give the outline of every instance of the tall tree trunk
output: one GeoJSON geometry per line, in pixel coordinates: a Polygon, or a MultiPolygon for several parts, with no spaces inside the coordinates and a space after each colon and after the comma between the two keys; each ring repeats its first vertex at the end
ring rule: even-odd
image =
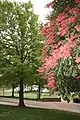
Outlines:
{"type": "Polygon", "coordinates": [[[37,98],[40,99],[41,95],[40,90],[40,86],[41,88],[40,83],[38,89],[38,94],[37,98]]]}
{"type": "Polygon", "coordinates": [[[23,93],[24,95],[23,90],[23,78],[20,79],[20,84],[19,97],[19,105],[17,106],[22,107],[26,106],[25,105],[24,102],[24,98],[23,93]]]}
{"type": "Polygon", "coordinates": [[[32,92],[32,85],[31,88],[30,92],[32,92]]]}
{"type": "Polygon", "coordinates": [[[3,97],[4,95],[4,90],[5,92],[4,88],[4,84],[3,87],[3,97]]]}
{"type": "Polygon", "coordinates": [[[12,97],[14,97],[14,87],[15,87],[13,83],[12,85],[12,97]]]}
{"type": "Polygon", "coordinates": [[[40,91],[40,89],[41,87],[39,83],[39,100],[41,96],[40,91]]]}
{"type": "Polygon", "coordinates": [[[21,30],[21,38],[22,40],[20,53],[21,59],[20,57],[21,63],[21,71],[20,75],[21,73],[20,80],[20,84],[19,97],[19,105],[17,106],[21,107],[24,107],[25,106],[24,102],[24,98],[23,85],[23,81],[24,77],[23,72],[23,64],[25,60],[23,56],[24,56],[24,49],[23,38],[23,34],[21,30]]]}

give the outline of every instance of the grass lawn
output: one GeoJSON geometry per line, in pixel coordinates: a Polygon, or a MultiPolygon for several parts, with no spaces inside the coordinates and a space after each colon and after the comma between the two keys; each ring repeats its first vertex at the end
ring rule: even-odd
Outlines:
{"type": "Polygon", "coordinates": [[[0,120],[80,120],[80,114],[73,113],[60,111],[58,110],[53,110],[45,109],[31,108],[24,108],[14,107],[8,106],[0,105],[0,120]]]}
{"type": "MultiPolygon", "coordinates": [[[[37,99],[37,92],[31,92],[27,93],[24,93],[24,98],[33,99],[37,99]]],[[[51,95],[48,93],[42,93],[41,96],[41,98],[52,98],[57,97],[55,95],[51,95]]],[[[10,92],[5,91],[4,94],[4,96],[11,96],[13,94],[10,92]]],[[[19,93],[15,92],[14,95],[15,97],[19,97],[19,93]]],[[[0,96],[3,96],[3,91],[0,91],[0,96]]]]}

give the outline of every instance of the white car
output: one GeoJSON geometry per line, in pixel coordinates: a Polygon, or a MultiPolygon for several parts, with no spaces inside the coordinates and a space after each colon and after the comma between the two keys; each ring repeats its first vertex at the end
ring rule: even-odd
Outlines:
{"type": "Polygon", "coordinates": [[[50,91],[46,88],[45,88],[41,91],[44,93],[48,92],[47,93],[50,91]]]}
{"type": "Polygon", "coordinates": [[[20,88],[21,87],[16,87],[14,90],[14,92],[19,92],[20,88]]]}
{"type": "Polygon", "coordinates": [[[29,87],[25,87],[23,91],[26,92],[28,92],[32,89],[29,87]]]}
{"type": "Polygon", "coordinates": [[[32,87],[32,91],[38,91],[38,85],[33,85],[32,87]]]}

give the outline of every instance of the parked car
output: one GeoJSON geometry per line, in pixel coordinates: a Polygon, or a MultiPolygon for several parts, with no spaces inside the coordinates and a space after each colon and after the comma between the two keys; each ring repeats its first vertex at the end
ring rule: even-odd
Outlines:
{"type": "Polygon", "coordinates": [[[44,93],[48,93],[50,91],[46,88],[45,88],[41,91],[44,93]]]}
{"type": "Polygon", "coordinates": [[[19,92],[20,91],[20,87],[16,87],[14,90],[14,92],[19,92]]]}
{"type": "Polygon", "coordinates": [[[25,87],[23,91],[25,92],[29,92],[31,89],[31,87],[27,87],[29,86],[25,87]]]}
{"type": "Polygon", "coordinates": [[[32,87],[32,91],[38,91],[38,85],[33,85],[32,87]]]}

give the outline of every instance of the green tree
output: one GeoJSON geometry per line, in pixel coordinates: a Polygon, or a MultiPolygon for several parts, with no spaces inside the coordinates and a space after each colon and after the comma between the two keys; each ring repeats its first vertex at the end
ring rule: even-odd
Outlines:
{"type": "Polygon", "coordinates": [[[42,45],[42,41],[41,37],[39,33],[38,16],[35,14],[34,13],[33,7],[30,1],[27,3],[15,3],[17,2],[12,3],[7,1],[0,1],[0,23],[1,33],[0,31],[1,45],[3,46],[2,53],[8,61],[8,63],[4,62],[6,63],[6,66],[4,67],[2,67],[2,74],[3,78],[6,74],[6,79],[9,80],[13,79],[13,82],[14,80],[16,84],[16,81],[19,82],[20,87],[19,98],[19,106],[24,106],[23,95],[23,84],[25,80],[26,78],[28,83],[29,79],[30,81],[31,75],[30,77],[31,71],[34,65],[37,69],[39,65],[40,64],[37,64],[40,58],[39,57],[41,51],[40,49],[42,45]]]}

